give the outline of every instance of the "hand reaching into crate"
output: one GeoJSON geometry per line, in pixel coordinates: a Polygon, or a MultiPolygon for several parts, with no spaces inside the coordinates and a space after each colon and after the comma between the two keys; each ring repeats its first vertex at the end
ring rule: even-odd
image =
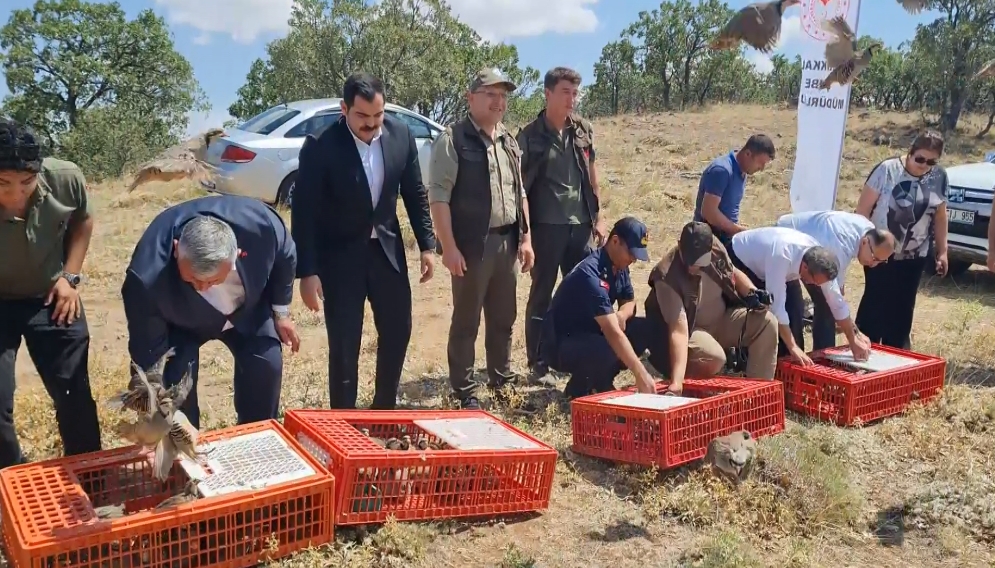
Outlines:
{"type": "Polygon", "coordinates": [[[733,432],[728,435],[715,438],[710,442],[703,462],[711,467],[712,471],[730,480],[736,485],[745,480],[752,470],[753,464],[757,449],[756,441],[748,431],[743,430],[733,432]]]}

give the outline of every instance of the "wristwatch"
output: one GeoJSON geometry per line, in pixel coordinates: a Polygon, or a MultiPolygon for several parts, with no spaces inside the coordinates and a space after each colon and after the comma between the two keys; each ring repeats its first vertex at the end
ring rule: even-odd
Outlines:
{"type": "Polygon", "coordinates": [[[290,310],[288,306],[272,306],[272,311],[274,318],[279,319],[284,319],[290,317],[290,310]]]}
{"type": "Polygon", "coordinates": [[[81,276],[77,274],[73,274],[68,272],[63,272],[61,276],[69,283],[71,287],[75,289],[81,281],[81,276]]]}

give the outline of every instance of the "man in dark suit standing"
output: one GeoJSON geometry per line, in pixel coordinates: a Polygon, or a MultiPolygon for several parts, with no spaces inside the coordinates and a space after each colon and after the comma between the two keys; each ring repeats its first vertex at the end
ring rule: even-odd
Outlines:
{"type": "Polygon", "coordinates": [[[153,220],[135,247],[122,290],[129,335],[128,345],[131,358],[139,367],[148,368],[173,347],[176,353],[167,363],[163,377],[167,387],[178,382],[188,364],[193,363],[192,375],[195,386],[182,408],[195,427],[199,427],[199,410],[196,389],[199,347],[205,342],[216,339],[222,341],[234,355],[234,404],[240,425],[277,417],[282,379],[282,344],[297,352],[300,341],[289,312],[297,259],[296,247],[281,217],[269,206],[251,198],[230,196],[196,198],[165,210],[153,220]]]}
{"type": "Polygon", "coordinates": [[[403,200],[421,255],[421,283],[433,276],[435,240],[415,140],[405,123],[385,115],[384,84],[367,73],[355,73],[346,80],[341,105],[342,117],[317,136],[309,135],[301,150],[299,171],[292,204],[292,232],[300,254],[297,269],[303,303],[314,312],[324,308],[329,347],[329,387],[331,408],[355,408],[358,390],[358,366],[366,299],[370,301],[378,337],[375,388],[372,409],[395,409],[399,382],[412,327],[412,298],[396,205],[398,196],[403,200]]]}

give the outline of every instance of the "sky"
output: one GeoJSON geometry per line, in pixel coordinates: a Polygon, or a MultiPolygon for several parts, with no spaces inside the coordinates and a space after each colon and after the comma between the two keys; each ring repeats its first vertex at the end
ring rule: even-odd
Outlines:
{"type": "MultiPolygon", "coordinates": [[[[293,0],[124,0],[120,3],[131,17],[147,7],[163,16],[172,30],[176,49],[191,62],[197,79],[212,105],[210,112],[191,116],[189,132],[199,132],[228,120],[227,107],[236,100],[236,91],[243,83],[252,61],[265,55],[266,44],[285,35],[293,0]]],[[[624,28],[636,20],[639,12],[660,7],[660,0],[541,0],[541,11],[535,10],[536,0],[447,0],[453,11],[487,40],[503,41],[517,46],[522,64],[532,66],[543,72],[554,66],[563,65],[577,69],[587,82],[593,79],[593,68],[604,45],[617,39],[624,28]]],[[[913,37],[917,24],[931,21],[937,14],[924,13],[914,17],[904,11],[896,0],[861,0],[857,34],[879,37],[891,48],[913,37]]],[[[799,7],[789,8],[782,27],[781,41],[775,52],[793,57],[799,53],[802,35],[799,7]]],[[[0,22],[6,23],[11,10],[31,7],[33,0],[5,0],[0,8],[0,22]]],[[[760,70],[769,69],[770,59],[747,47],[747,56],[760,70]]],[[[748,4],[751,0],[726,0],[736,10],[748,4]]],[[[8,93],[5,82],[0,80],[0,99],[8,93]]],[[[814,0],[824,2],[842,2],[847,0],[814,0]]]]}

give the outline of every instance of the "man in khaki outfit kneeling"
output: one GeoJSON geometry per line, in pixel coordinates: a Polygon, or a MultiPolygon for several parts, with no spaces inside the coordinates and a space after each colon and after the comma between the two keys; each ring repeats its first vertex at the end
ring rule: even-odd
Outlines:
{"type": "Polygon", "coordinates": [[[670,392],[681,393],[685,377],[704,378],[720,373],[727,361],[726,352],[732,348],[748,350],[745,372],[747,378],[772,379],[775,371],[778,335],[776,318],[765,309],[770,302],[770,295],[764,290],[757,289],[746,275],[734,268],[727,251],[706,223],[692,222],[683,227],[678,246],[671,250],[651,272],[649,283],[651,289],[645,303],[646,314],[663,333],[652,345],[650,362],[671,381],[670,392]]]}

